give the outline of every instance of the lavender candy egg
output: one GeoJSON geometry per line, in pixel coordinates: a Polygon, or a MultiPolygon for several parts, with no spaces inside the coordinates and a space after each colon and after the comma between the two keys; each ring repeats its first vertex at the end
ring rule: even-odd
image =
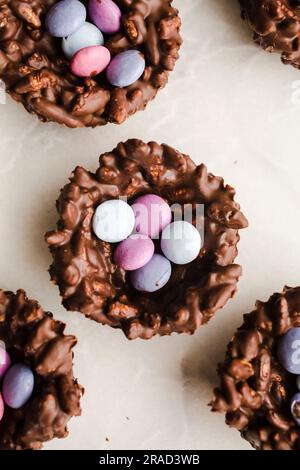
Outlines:
{"type": "Polygon", "coordinates": [[[136,221],[135,224],[135,232],[145,234],[152,238],[156,238],[165,227],[171,222],[172,218],[171,210],[167,202],[159,196],[153,194],[149,194],[137,198],[133,205],[131,206],[134,212],[136,221]]]}
{"type": "Polygon", "coordinates": [[[201,236],[197,229],[190,223],[186,221],[176,221],[166,226],[161,235],[161,248],[164,255],[172,262],[179,265],[187,264],[196,259],[199,254],[201,247],[201,236]]]}
{"type": "Polygon", "coordinates": [[[55,4],[48,12],[46,16],[46,27],[51,36],[58,37],[66,37],[74,33],[78,29],[82,26],[86,19],[86,8],[80,1],[76,0],[63,0],[55,4]]]}
{"type": "Polygon", "coordinates": [[[133,285],[138,291],[149,292],[154,292],[160,289],[166,285],[169,280],[171,276],[172,269],[170,261],[163,256],[159,254],[154,254],[150,261],[144,266],[139,269],[132,272],[131,275],[131,280],[133,285]]]}
{"type": "Polygon", "coordinates": [[[69,36],[62,39],[62,48],[65,55],[70,60],[74,55],[77,52],[81,49],[91,46],[104,45],[104,38],[100,30],[94,25],[86,21],[79,29],[69,36]]]}
{"type": "Polygon", "coordinates": [[[116,87],[125,87],[130,85],[137,81],[141,76],[145,69],[145,61],[144,57],[140,51],[134,50],[128,50],[118,54],[113,58],[108,67],[106,73],[108,82],[116,87]]]}
{"type": "Polygon", "coordinates": [[[119,31],[121,27],[121,19],[122,15],[121,11],[114,1],[110,0],[90,0],[88,8],[89,14],[94,24],[104,33],[109,34],[113,34],[119,31]]]}
{"type": "Polygon", "coordinates": [[[292,397],[291,402],[291,412],[294,419],[298,426],[300,426],[300,393],[297,393],[292,397]]]}
{"type": "Polygon", "coordinates": [[[0,380],[4,375],[11,364],[11,361],[9,356],[7,352],[4,348],[0,346],[0,380]]]}
{"type": "Polygon", "coordinates": [[[140,268],[148,263],[152,257],[154,253],[154,244],[152,240],[145,235],[134,234],[129,237],[118,245],[115,251],[114,258],[117,265],[121,268],[125,270],[132,271],[140,268]]]}
{"type": "Polygon", "coordinates": [[[1,393],[0,394],[0,421],[1,421],[4,414],[4,404],[3,399],[1,393]]]}
{"type": "Polygon", "coordinates": [[[33,373],[29,367],[24,364],[18,363],[10,368],[6,374],[4,378],[2,392],[3,397],[4,401],[8,406],[12,408],[17,409],[23,406],[29,399],[32,394],[34,385],[34,377],[33,373]]]}
{"type": "Polygon", "coordinates": [[[289,330],[280,340],[278,346],[277,353],[278,359],[282,366],[289,372],[293,374],[300,374],[300,327],[294,327],[289,330]]]}

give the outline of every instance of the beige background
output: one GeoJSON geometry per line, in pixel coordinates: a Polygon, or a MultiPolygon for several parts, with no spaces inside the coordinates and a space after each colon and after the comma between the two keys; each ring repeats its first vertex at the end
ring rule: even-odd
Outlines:
{"type": "Polygon", "coordinates": [[[6,289],[25,288],[30,296],[39,299],[42,305],[68,324],[67,331],[76,334],[79,341],[75,351],[75,373],[87,390],[82,402],[83,416],[70,422],[70,438],[45,445],[47,449],[248,449],[249,445],[240,438],[238,432],[225,427],[223,416],[213,415],[207,407],[216,378],[216,364],[223,359],[225,347],[235,329],[242,322],[242,313],[250,310],[256,298],[265,299],[274,291],[281,290],[285,283],[294,286],[299,284],[299,234],[300,228],[299,195],[300,72],[280,63],[279,58],[259,50],[252,42],[250,33],[240,19],[237,0],[174,0],[181,11],[184,42],[180,61],[171,77],[169,85],[145,111],[137,114],[120,127],[111,125],[93,130],[70,130],[54,124],[41,124],[10,99],[0,107],[0,212],[1,216],[0,285],[6,289]],[[239,261],[244,266],[244,275],[240,283],[238,295],[205,327],[192,337],[180,336],[157,338],[149,342],[128,342],[121,333],[86,320],[78,313],[66,313],[61,306],[57,288],[50,283],[47,269],[51,258],[43,240],[43,232],[54,227],[57,218],[54,203],[60,189],[75,166],[81,164],[92,170],[96,168],[99,154],[114,147],[116,143],[130,137],[168,143],[191,155],[197,163],[206,162],[210,171],[222,176],[237,189],[237,198],[250,222],[250,228],[242,233],[239,261]]]}

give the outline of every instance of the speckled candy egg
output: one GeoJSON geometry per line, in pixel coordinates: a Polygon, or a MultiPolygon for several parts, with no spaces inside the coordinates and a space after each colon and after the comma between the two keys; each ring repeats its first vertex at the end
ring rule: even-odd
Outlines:
{"type": "Polygon", "coordinates": [[[94,25],[86,21],[79,29],[69,36],[62,39],[62,48],[65,55],[70,60],[74,55],[77,52],[81,49],[92,46],[103,45],[104,43],[104,38],[100,30],[94,25]]]}
{"type": "Polygon", "coordinates": [[[4,348],[0,346],[0,381],[4,375],[11,364],[11,361],[9,356],[7,352],[4,348]]]}
{"type": "Polygon", "coordinates": [[[90,0],[88,8],[90,17],[95,25],[103,32],[109,34],[113,34],[119,31],[121,27],[121,11],[115,2],[111,0],[90,0]]]}
{"type": "Polygon", "coordinates": [[[135,222],[134,212],[129,204],[122,200],[115,199],[113,200],[109,200],[102,203],[96,209],[93,219],[93,229],[98,238],[109,243],[116,243],[124,240],[132,233],[135,222]]]}
{"type": "Polygon", "coordinates": [[[145,61],[144,57],[140,51],[134,50],[128,50],[118,54],[113,58],[108,67],[106,72],[108,81],[116,87],[125,87],[130,85],[137,81],[141,76],[145,69],[145,61]]]}
{"type": "Polygon", "coordinates": [[[171,222],[172,218],[171,210],[167,202],[159,196],[153,194],[150,194],[139,197],[132,206],[135,216],[136,221],[135,224],[135,231],[138,233],[145,234],[152,238],[156,238],[165,227],[171,222]]]}
{"type": "Polygon", "coordinates": [[[85,22],[86,16],[86,9],[80,1],[76,0],[62,0],[62,1],[55,3],[51,9],[48,12],[46,16],[46,26],[48,31],[52,36],[57,37],[66,37],[74,33],[85,22]]]}
{"type": "Polygon", "coordinates": [[[4,401],[9,407],[16,409],[22,407],[29,399],[32,394],[34,385],[34,377],[33,373],[29,367],[24,364],[19,363],[12,366],[7,372],[4,378],[3,383],[2,393],[4,401]]]}
{"type": "Polygon", "coordinates": [[[91,46],[79,50],[73,57],[70,64],[70,67],[73,74],[79,77],[92,77],[97,75],[103,71],[106,68],[110,61],[110,52],[106,47],[102,46],[91,46]]]}
{"type": "Polygon", "coordinates": [[[3,399],[1,393],[0,394],[0,420],[1,422],[4,412],[4,404],[3,399]]]}
{"type": "Polygon", "coordinates": [[[298,426],[300,426],[300,393],[297,393],[292,397],[291,402],[291,412],[294,419],[298,426]]]}
{"type": "Polygon", "coordinates": [[[154,244],[152,240],[145,235],[134,234],[119,244],[115,250],[114,259],[117,265],[121,268],[125,270],[132,271],[140,268],[148,263],[152,257],[154,252],[154,244]]]}
{"type": "Polygon", "coordinates": [[[163,256],[159,254],[154,254],[150,261],[144,266],[132,272],[131,276],[131,280],[133,285],[138,291],[149,292],[154,292],[160,289],[167,284],[171,276],[172,269],[170,261],[163,256]]]}
{"type": "Polygon", "coordinates": [[[284,368],[289,372],[293,374],[300,374],[300,327],[296,327],[290,329],[279,341],[277,353],[279,361],[284,368]]]}
{"type": "Polygon", "coordinates": [[[201,237],[198,231],[191,223],[184,221],[176,221],[164,228],[161,237],[161,248],[164,255],[171,261],[176,264],[181,265],[189,263],[195,259],[199,254],[201,247],[201,237]]]}

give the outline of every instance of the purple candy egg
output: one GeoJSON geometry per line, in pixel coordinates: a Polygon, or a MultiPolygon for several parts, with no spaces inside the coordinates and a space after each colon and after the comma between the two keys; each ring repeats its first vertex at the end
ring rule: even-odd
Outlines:
{"type": "Polygon", "coordinates": [[[167,202],[159,196],[153,194],[150,194],[139,197],[132,206],[135,216],[136,221],[135,224],[135,231],[138,233],[145,234],[152,238],[158,237],[161,231],[171,222],[172,218],[171,210],[167,202]]]}
{"type": "Polygon", "coordinates": [[[0,346],[0,380],[4,375],[11,364],[11,361],[9,356],[7,352],[4,348],[0,346]]]}
{"type": "Polygon", "coordinates": [[[0,394],[0,422],[2,418],[4,413],[4,404],[3,399],[1,393],[0,394]]]}
{"type": "Polygon", "coordinates": [[[57,37],[66,37],[74,33],[78,29],[82,26],[86,19],[86,8],[80,1],[76,0],[62,0],[62,1],[55,3],[52,8],[48,12],[46,18],[46,26],[48,31],[52,36],[57,37]]]}
{"type": "Polygon", "coordinates": [[[169,280],[171,275],[172,269],[170,261],[163,256],[159,254],[154,254],[150,261],[144,266],[136,270],[131,273],[131,280],[134,287],[139,291],[150,292],[154,292],[160,289],[167,284],[169,280]]]}
{"type": "Polygon", "coordinates": [[[280,340],[278,346],[277,353],[279,361],[284,368],[289,372],[293,374],[300,374],[300,327],[294,327],[289,330],[280,340]]]}
{"type": "Polygon", "coordinates": [[[108,67],[106,73],[108,81],[115,87],[126,87],[132,84],[138,80],[144,72],[145,68],[145,61],[144,57],[140,51],[134,50],[128,50],[118,54],[113,58],[108,67]]]}
{"type": "Polygon", "coordinates": [[[17,409],[23,406],[29,399],[32,394],[33,389],[34,385],[34,377],[33,373],[29,367],[24,364],[19,363],[12,366],[7,372],[4,378],[2,392],[3,397],[4,401],[8,406],[12,408],[17,409]]]}
{"type": "Polygon", "coordinates": [[[145,235],[134,234],[129,237],[118,245],[115,251],[114,258],[115,261],[118,266],[125,270],[132,271],[142,267],[149,262],[153,255],[154,251],[154,244],[152,240],[145,235]]]}
{"type": "Polygon", "coordinates": [[[297,393],[292,397],[291,402],[291,412],[294,419],[298,426],[300,426],[300,393],[297,393]]]}
{"type": "Polygon", "coordinates": [[[90,17],[95,25],[103,32],[107,34],[113,34],[119,31],[121,27],[121,19],[122,15],[121,11],[115,2],[111,0],[90,0],[88,8],[90,17]]]}

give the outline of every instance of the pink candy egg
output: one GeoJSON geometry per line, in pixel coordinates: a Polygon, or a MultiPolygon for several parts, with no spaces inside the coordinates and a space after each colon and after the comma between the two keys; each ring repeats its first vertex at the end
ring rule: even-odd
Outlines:
{"type": "Polygon", "coordinates": [[[135,234],[129,237],[118,245],[115,251],[114,259],[117,265],[123,269],[130,271],[135,270],[140,268],[149,262],[152,257],[154,253],[154,244],[152,240],[145,235],[135,234]]]}
{"type": "Polygon", "coordinates": [[[109,50],[103,46],[91,46],[79,50],[73,57],[70,64],[70,67],[73,74],[79,77],[91,77],[96,75],[102,72],[108,65],[110,61],[111,57],[109,50]]]}
{"type": "Polygon", "coordinates": [[[171,222],[172,218],[171,210],[167,202],[159,196],[151,194],[138,197],[132,206],[136,219],[135,228],[135,232],[147,235],[152,238],[158,237],[161,231],[171,222]]]}
{"type": "Polygon", "coordinates": [[[2,379],[7,370],[10,366],[11,365],[11,361],[9,356],[7,352],[4,348],[0,346],[0,380],[2,379]]]}
{"type": "Polygon", "coordinates": [[[0,394],[0,422],[2,418],[4,413],[4,404],[3,399],[1,393],[0,394]]]}

